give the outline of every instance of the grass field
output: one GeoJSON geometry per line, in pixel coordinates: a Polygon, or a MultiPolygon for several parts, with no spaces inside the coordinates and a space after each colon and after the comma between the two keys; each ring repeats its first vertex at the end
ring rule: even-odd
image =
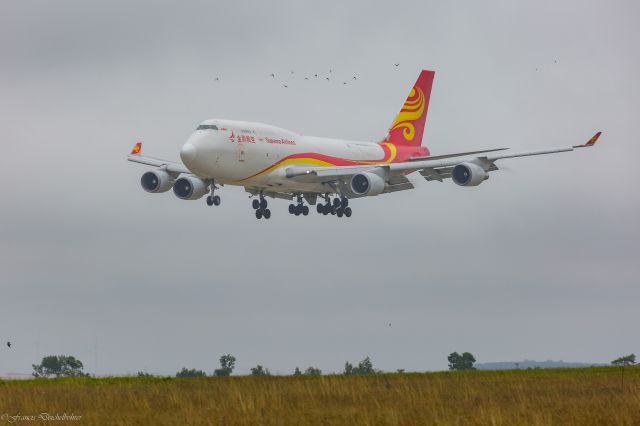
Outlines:
{"type": "MultiPolygon", "coordinates": [[[[620,367],[595,367],[583,369],[529,370],[385,374],[366,376],[343,376],[335,375],[315,377],[291,376],[206,378],[187,379],[122,377],[117,378],[49,379],[6,381],[0,382],[0,414],[37,415],[41,413],[82,415],[79,421],[55,421],[54,424],[155,425],[191,424],[196,425],[333,425],[419,425],[423,424],[452,425],[482,424],[495,425],[599,425],[607,424],[640,425],[640,367],[625,367],[623,380],[620,367]]],[[[17,424],[38,424],[38,421],[21,420],[17,424]]]]}

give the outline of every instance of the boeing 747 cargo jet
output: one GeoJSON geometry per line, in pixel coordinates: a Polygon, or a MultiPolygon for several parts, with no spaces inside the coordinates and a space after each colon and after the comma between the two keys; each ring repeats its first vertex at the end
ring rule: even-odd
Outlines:
{"type": "Polygon", "coordinates": [[[253,198],[252,205],[257,219],[272,217],[266,197],[290,200],[289,213],[299,216],[310,214],[308,205],[315,205],[319,214],[351,217],[350,199],[373,196],[415,188],[406,176],[417,171],[425,180],[442,182],[450,178],[457,185],[467,187],[477,186],[489,178],[489,173],[498,170],[496,160],[510,158],[564,152],[594,145],[601,133],[596,133],[586,144],[522,152],[510,152],[503,148],[438,155],[432,155],[422,141],[435,71],[423,70],[384,139],[378,142],[365,142],[307,136],[267,124],[219,119],[209,119],[200,124],[182,147],[180,153],[182,164],[143,156],[141,143],[136,144],[127,160],[155,167],[141,176],[141,184],[144,190],[151,193],[160,193],[173,189],[174,195],[183,200],[195,200],[207,195],[206,201],[209,206],[219,206],[222,200],[215,192],[225,185],[243,186],[253,198]]]}

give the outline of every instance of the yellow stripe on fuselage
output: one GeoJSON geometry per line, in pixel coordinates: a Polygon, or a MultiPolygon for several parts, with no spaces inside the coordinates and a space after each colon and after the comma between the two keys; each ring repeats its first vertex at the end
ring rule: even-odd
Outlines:
{"type": "MultiPolygon", "coordinates": [[[[292,164],[297,165],[311,165],[323,167],[332,167],[336,166],[335,164],[322,160],[306,157],[300,158],[290,158],[274,164],[261,172],[238,181],[239,182],[258,177],[264,175],[284,166],[292,164]]],[[[385,164],[389,164],[396,158],[397,150],[394,144],[388,143],[384,143],[381,145],[386,145],[389,149],[390,153],[389,157],[386,159],[374,161],[345,160],[365,165],[385,164]]]]}

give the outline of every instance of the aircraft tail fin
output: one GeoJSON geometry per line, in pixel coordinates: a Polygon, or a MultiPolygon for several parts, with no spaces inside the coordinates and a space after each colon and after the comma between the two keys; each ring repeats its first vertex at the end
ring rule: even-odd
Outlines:
{"type": "Polygon", "coordinates": [[[435,71],[422,70],[415,84],[412,88],[406,100],[391,126],[387,137],[387,141],[395,145],[420,146],[422,143],[424,129],[435,71]]]}

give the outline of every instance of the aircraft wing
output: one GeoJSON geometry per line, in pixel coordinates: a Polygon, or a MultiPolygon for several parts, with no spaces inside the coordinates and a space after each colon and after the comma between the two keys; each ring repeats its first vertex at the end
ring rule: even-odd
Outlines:
{"type": "Polygon", "coordinates": [[[177,174],[185,173],[186,175],[191,173],[185,166],[180,163],[149,157],[141,156],[142,142],[137,142],[133,149],[127,158],[128,161],[134,162],[146,165],[157,167],[164,167],[168,173],[177,174]]]}
{"type": "Polygon", "coordinates": [[[453,154],[444,156],[428,157],[424,159],[413,159],[407,162],[384,164],[360,165],[356,166],[318,167],[292,166],[285,170],[286,177],[303,182],[317,182],[328,183],[334,181],[343,180],[360,173],[374,170],[384,175],[389,179],[395,176],[408,174],[417,171],[428,181],[435,180],[441,181],[446,178],[450,178],[453,167],[464,162],[472,162],[481,166],[487,171],[494,171],[499,169],[494,162],[503,159],[573,151],[578,148],[592,147],[602,133],[598,132],[586,144],[538,150],[515,152],[495,152],[506,150],[502,148],[494,150],[479,151],[488,155],[466,155],[467,153],[461,155],[453,154]]]}

